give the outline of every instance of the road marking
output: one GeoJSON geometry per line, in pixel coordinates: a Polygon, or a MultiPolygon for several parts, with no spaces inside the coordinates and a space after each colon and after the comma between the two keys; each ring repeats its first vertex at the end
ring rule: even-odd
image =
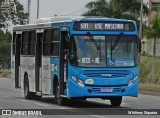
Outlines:
{"type": "Polygon", "coordinates": [[[16,99],[24,102],[26,102],[28,100],[20,99],[16,99]]]}
{"type": "Polygon", "coordinates": [[[56,109],[80,109],[78,108],[71,108],[65,107],[67,108],[61,107],[56,109]]]}
{"type": "Polygon", "coordinates": [[[65,108],[57,108],[60,109],[67,109],[65,108]]]}
{"type": "Polygon", "coordinates": [[[11,98],[8,96],[1,96],[4,98],[11,98]]]}
{"type": "Polygon", "coordinates": [[[48,105],[40,103],[35,103],[35,104],[46,107],[50,105],[48,105]]]}
{"type": "Polygon", "coordinates": [[[89,116],[97,118],[109,118],[109,117],[97,115],[89,115],[89,116]]]}

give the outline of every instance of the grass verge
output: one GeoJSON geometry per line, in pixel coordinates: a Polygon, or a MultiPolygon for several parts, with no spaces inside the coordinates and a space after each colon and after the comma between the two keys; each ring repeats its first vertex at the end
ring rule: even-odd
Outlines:
{"type": "Polygon", "coordinates": [[[11,71],[9,70],[0,70],[0,77],[6,78],[10,78],[11,76],[11,71]]]}
{"type": "Polygon", "coordinates": [[[158,84],[148,84],[140,83],[139,86],[139,90],[142,91],[156,92],[160,92],[160,85],[158,84]]]}

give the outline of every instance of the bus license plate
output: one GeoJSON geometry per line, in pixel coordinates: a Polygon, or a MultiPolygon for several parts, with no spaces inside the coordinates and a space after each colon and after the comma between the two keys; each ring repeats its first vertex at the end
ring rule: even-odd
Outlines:
{"type": "Polygon", "coordinates": [[[113,92],[113,89],[111,88],[103,88],[102,87],[101,92],[107,92],[105,93],[113,92]]]}

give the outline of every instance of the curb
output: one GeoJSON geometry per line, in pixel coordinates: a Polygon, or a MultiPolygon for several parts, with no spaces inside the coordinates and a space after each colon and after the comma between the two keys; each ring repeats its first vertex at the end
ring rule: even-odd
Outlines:
{"type": "Polygon", "coordinates": [[[139,90],[140,95],[141,94],[148,95],[156,96],[160,96],[160,92],[147,91],[143,91],[139,90]]]}

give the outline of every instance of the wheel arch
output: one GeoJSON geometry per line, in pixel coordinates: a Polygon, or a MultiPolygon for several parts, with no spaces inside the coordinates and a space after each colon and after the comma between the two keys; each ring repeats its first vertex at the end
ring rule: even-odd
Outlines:
{"type": "Polygon", "coordinates": [[[26,78],[27,80],[29,85],[29,81],[28,74],[25,70],[23,80],[23,89],[24,87],[25,82],[24,84],[25,80],[26,78]],[[27,76],[27,78],[24,77],[27,76]]]}
{"type": "Polygon", "coordinates": [[[53,80],[52,84],[53,82],[52,87],[53,91],[52,89],[52,94],[55,95],[56,85],[58,81],[59,83],[58,76],[55,74],[53,78],[53,80]]]}

